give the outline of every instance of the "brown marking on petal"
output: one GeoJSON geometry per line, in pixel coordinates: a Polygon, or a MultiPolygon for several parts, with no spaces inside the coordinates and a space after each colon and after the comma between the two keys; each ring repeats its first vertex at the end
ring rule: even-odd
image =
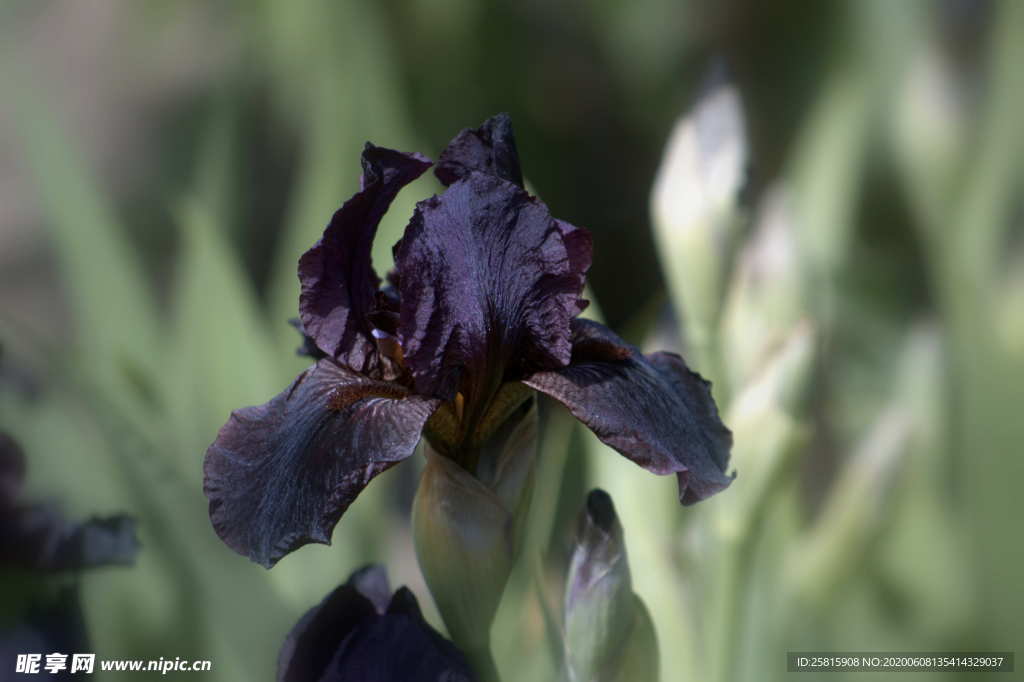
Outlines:
{"type": "Polygon", "coordinates": [[[384,382],[373,381],[369,382],[335,386],[328,394],[328,406],[330,410],[337,412],[343,411],[358,401],[370,397],[383,397],[397,400],[409,396],[409,391],[400,385],[384,382]]]}
{"type": "Polygon", "coordinates": [[[412,394],[399,385],[370,379],[326,357],[304,373],[301,379],[265,404],[236,410],[208,449],[203,464],[203,490],[209,501],[209,513],[214,530],[230,547],[268,568],[296,548],[309,543],[329,544],[332,531],[340,517],[375,476],[412,455],[421,437],[423,426],[440,401],[412,394]]]}

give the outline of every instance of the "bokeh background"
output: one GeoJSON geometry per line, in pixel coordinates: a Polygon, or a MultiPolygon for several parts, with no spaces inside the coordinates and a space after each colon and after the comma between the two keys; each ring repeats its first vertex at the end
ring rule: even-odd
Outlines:
{"type": "MultiPolygon", "coordinates": [[[[636,591],[651,609],[660,636],[663,680],[757,680],[785,678],[785,653],[794,650],[1023,650],[1024,574],[1020,494],[1024,465],[1024,3],[971,0],[822,2],[672,1],[478,2],[467,0],[249,2],[49,0],[0,4],[0,428],[16,436],[28,453],[29,497],[57,502],[70,519],[125,511],[137,518],[142,546],[135,565],[52,579],[79,582],[87,631],[99,658],[211,658],[216,680],[271,679],[282,638],[301,613],[366,561],[386,561],[394,583],[411,585],[433,622],[437,617],[416,566],[407,524],[419,459],[379,477],[344,517],[330,547],[306,547],[268,572],[227,549],[211,532],[201,487],[201,455],[232,408],[267,401],[305,365],[295,354],[296,261],[359,182],[358,154],[364,141],[435,156],[454,133],[502,110],[512,114],[528,183],[557,216],[592,230],[591,311],[638,345],[679,350],[715,387],[715,394],[735,437],[736,482],[728,491],[692,509],[677,506],[674,481],[650,476],[606,448],[547,402],[542,458],[525,550],[494,628],[495,655],[508,680],[554,679],[558,664],[560,603],[575,514],[593,485],[610,491],[622,516],[636,591]]],[[[405,189],[385,221],[373,255],[382,271],[416,201],[438,189],[432,178],[405,189]]],[[[0,631],[21,622],[27,605],[48,595],[4,570],[0,631]]],[[[914,674],[909,678],[971,679],[971,674],[914,674]]]]}

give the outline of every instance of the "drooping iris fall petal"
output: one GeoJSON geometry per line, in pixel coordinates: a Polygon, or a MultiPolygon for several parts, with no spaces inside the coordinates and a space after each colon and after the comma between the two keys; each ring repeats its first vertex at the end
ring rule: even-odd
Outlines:
{"type": "Polygon", "coordinates": [[[679,356],[669,353],[643,354],[603,326],[591,321],[578,319],[573,321],[573,359],[569,367],[536,373],[524,379],[524,383],[560,401],[604,442],[647,470],[660,475],[677,474],[682,504],[693,504],[727,487],[733,479],[726,472],[732,440],[731,433],[721,422],[710,391],[710,384],[688,368],[679,356]]]}
{"type": "Polygon", "coordinates": [[[479,128],[463,130],[453,139],[442,153],[435,168],[435,174],[446,186],[464,178],[474,171],[494,175],[523,188],[524,183],[510,117],[503,113],[486,120],[479,128]]]}
{"type": "Polygon", "coordinates": [[[217,534],[231,547],[268,568],[290,551],[310,542],[328,544],[333,528],[344,511],[373,477],[412,454],[425,422],[439,401],[411,394],[398,385],[371,380],[325,358],[299,376],[291,386],[266,404],[235,411],[208,450],[204,466],[204,489],[210,502],[210,516],[217,534]]]}
{"type": "Polygon", "coordinates": [[[442,195],[420,202],[402,240],[395,247],[395,262],[400,275],[401,310],[398,333],[418,392],[449,399],[462,389],[468,404],[485,402],[507,374],[562,367],[571,358],[570,321],[585,305],[580,298],[584,272],[590,263],[589,241],[584,232],[552,218],[545,205],[517,186],[492,175],[470,172],[442,195]]]}
{"type": "Polygon", "coordinates": [[[418,154],[395,151],[367,144],[362,156],[362,188],[335,213],[320,240],[300,258],[299,277],[301,283],[300,316],[304,333],[313,339],[320,349],[357,371],[367,371],[375,357],[375,345],[367,317],[373,307],[380,280],[371,264],[371,247],[380,221],[401,188],[417,178],[430,167],[431,161],[418,154]]]}

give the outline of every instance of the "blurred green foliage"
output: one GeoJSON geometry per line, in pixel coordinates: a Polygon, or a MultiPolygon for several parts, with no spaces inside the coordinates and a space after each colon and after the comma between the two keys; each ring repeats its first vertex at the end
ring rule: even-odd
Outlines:
{"type": "MultiPolygon", "coordinates": [[[[592,294],[608,322],[637,342],[681,348],[692,367],[710,378],[735,440],[736,481],[730,490],[692,509],[677,506],[674,480],[651,478],[553,408],[544,413],[542,455],[524,552],[494,626],[495,658],[510,679],[552,679],[560,666],[559,609],[575,514],[592,485],[612,493],[629,543],[634,589],[649,607],[660,640],[663,680],[782,678],[789,650],[1024,650],[1022,635],[1024,553],[1019,528],[1024,432],[1024,160],[1024,4],[958,0],[807,3],[702,2],[476,3],[465,1],[255,3],[8,3],[1,28],[2,148],[31,194],[28,233],[45,235],[45,257],[3,234],[1,427],[19,437],[29,455],[32,494],[60,500],[73,516],[122,511],[138,516],[143,549],[135,568],[99,571],[83,578],[87,622],[100,658],[212,658],[216,680],[267,679],[285,633],[302,613],[364,562],[385,561],[396,584],[410,584],[437,624],[413,556],[407,518],[418,465],[397,467],[370,486],[339,524],[332,548],[307,547],[268,572],[229,551],[212,533],[201,488],[202,453],[232,408],[267,401],[303,367],[295,333],[284,321],[296,313],[295,262],[358,183],[358,153],[364,141],[435,155],[452,134],[500,110],[512,112],[530,184],[557,215],[595,232],[592,294]],[[127,99],[87,102],[113,118],[152,117],[144,144],[108,134],[110,158],[142,158],[140,181],[114,187],[100,171],[65,96],[37,59],[41,52],[72,73],[76,50],[56,39],[89,18],[108,27],[107,57],[141,82],[192,52],[216,55],[188,89],[168,87],[154,110],[127,99]],[[672,123],[697,103],[710,62],[723,58],[731,69],[745,128],[743,180],[691,224],[669,224],[649,196],[672,123]]],[[[402,193],[381,229],[373,257],[382,271],[415,201],[437,188],[427,177],[402,193]]],[[[705,181],[699,163],[666,189],[667,202],[688,200],[705,181]]]]}

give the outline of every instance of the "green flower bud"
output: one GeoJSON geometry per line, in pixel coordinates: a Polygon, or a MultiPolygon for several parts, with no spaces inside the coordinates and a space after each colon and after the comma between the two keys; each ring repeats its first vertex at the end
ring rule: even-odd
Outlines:
{"type": "Polygon", "coordinates": [[[690,115],[680,120],[673,131],[654,185],[651,206],[659,252],[677,310],[686,321],[689,338],[699,356],[709,346],[722,297],[722,277],[738,222],[737,199],[743,183],[747,156],[747,146],[739,95],[731,85],[721,84],[710,89],[700,100],[690,115]]]}
{"type": "Polygon", "coordinates": [[[731,395],[735,394],[763,369],[774,352],[783,344],[802,314],[801,282],[796,237],[787,195],[783,188],[776,187],[768,191],[760,204],[753,233],[740,252],[723,314],[722,325],[724,356],[728,358],[727,371],[731,395]]]}
{"type": "Polygon", "coordinates": [[[750,533],[753,525],[764,516],[764,507],[789,467],[793,456],[806,444],[809,429],[802,418],[815,358],[816,336],[814,326],[806,319],[797,322],[754,378],[746,384],[729,406],[727,419],[734,433],[733,463],[743,474],[735,488],[736,495],[730,504],[716,507],[713,511],[715,528],[721,538],[736,542],[750,533]]]}
{"type": "Polygon", "coordinates": [[[917,209],[927,211],[928,218],[937,218],[933,211],[942,211],[956,185],[958,169],[962,167],[970,104],[947,59],[936,46],[928,46],[913,58],[897,100],[895,115],[891,117],[891,132],[896,158],[905,173],[917,209]]]}
{"type": "Polygon", "coordinates": [[[643,602],[634,594],[621,525],[615,512],[610,496],[602,490],[595,490],[590,493],[580,518],[577,542],[571,561],[565,598],[566,676],[572,682],[616,682],[657,680],[659,665],[657,639],[650,616],[643,602]]]}
{"type": "Polygon", "coordinates": [[[531,491],[536,452],[537,421],[535,399],[531,396],[503,419],[484,442],[477,445],[471,459],[477,464],[473,474],[452,458],[440,453],[428,440],[425,445],[426,463],[413,506],[413,534],[420,568],[453,641],[467,654],[482,679],[497,678],[489,650],[489,633],[517,554],[531,491]]]}

